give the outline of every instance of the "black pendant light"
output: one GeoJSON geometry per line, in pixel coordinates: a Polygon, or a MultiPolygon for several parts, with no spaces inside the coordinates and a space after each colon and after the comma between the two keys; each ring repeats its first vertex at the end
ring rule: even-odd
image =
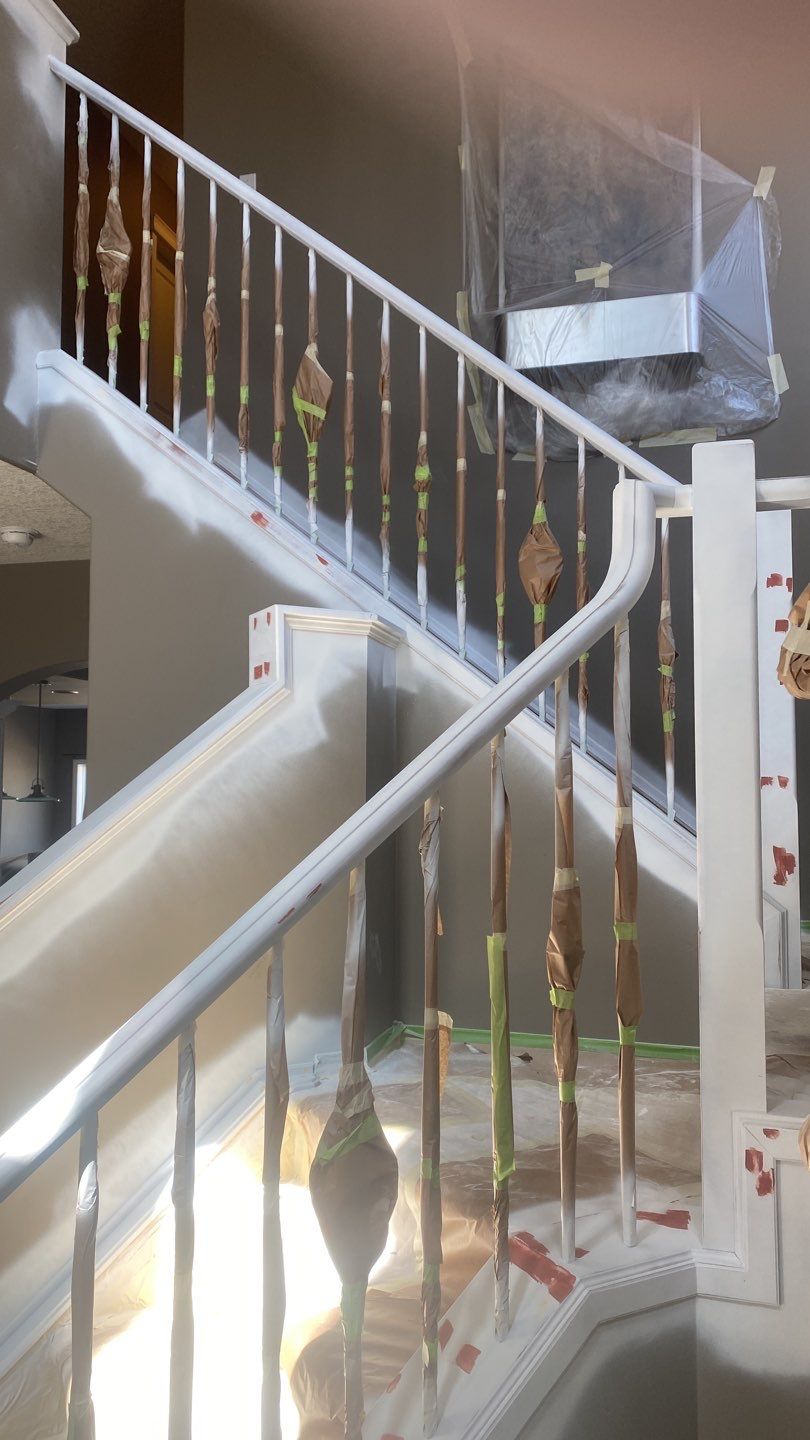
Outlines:
{"type": "Polygon", "coordinates": [[[60,803],[60,798],[46,792],[40,779],[41,741],[42,715],[42,698],[43,684],[39,682],[38,691],[37,724],[37,760],[36,777],[32,785],[30,793],[21,797],[17,797],[17,803],[60,803]]]}

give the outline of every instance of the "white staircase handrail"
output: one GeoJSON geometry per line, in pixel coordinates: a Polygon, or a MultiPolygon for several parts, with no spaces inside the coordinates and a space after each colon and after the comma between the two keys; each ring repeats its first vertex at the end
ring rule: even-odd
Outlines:
{"type": "Polygon", "coordinates": [[[51,56],[49,65],[55,75],[203,176],[240,202],[281,229],[413,322],[507,388],[613,461],[629,474],[650,484],[658,503],[672,502],[682,489],[681,483],[496,357],[492,353],[235,176],[71,66],[51,56]]]}
{"type": "Polygon", "coordinates": [[[655,556],[656,513],[652,487],[622,477],[613,492],[613,549],[606,579],[592,600],[390,781],[132,1017],[0,1137],[0,1203],[4,1200],[80,1127],[85,1117],[101,1108],[238,979],[346,874],[388,838],[447,778],[499,733],[508,723],[626,615],[640,597],[649,579],[655,556]]]}

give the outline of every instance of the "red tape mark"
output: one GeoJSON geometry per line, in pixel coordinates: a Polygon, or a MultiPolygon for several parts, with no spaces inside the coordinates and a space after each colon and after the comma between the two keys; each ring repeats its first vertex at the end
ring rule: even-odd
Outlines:
{"type": "Polygon", "coordinates": [[[270,670],[270,662],[265,660],[264,665],[264,674],[269,676],[270,670]]]}
{"type": "Polygon", "coordinates": [[[773,785],[774,776],[761,776],[760,783],[762,789],[774,786],[773,785]]]}
{"type": "Polygon", "coordinates": [[[758,1149],[751,1147],[745,1150],[745,1166],[747,1171],[755,1176],[756,1182],[756,1192],[759,1197],[769,1197],[774,1192],[774,1173],[772,1169],[765,1170],[763,1152],[758,1149]]]}
{"type": "Polygon", "coordinates": [[[328,568],[329,562],[326,558],[316,554],[316,558],[324,567],[328,568]]]}
{"type": "MultiPolygon", "coordinates": [[[[402,1377],[400,1372],[391,1380],[386,1388],[386,1393],[392,1393],[397,1389],[402,1377]]],[[[386,1440],[384,1436],[382,1440],[386,1440]]]]}
{"type": "Polygon", "coordinates": [[[258,664],[253,667],[253,675],[254,679],[258,679],[262,677],[263,671],[262,665],[258,664]]]}
{"type": "Polygon", "coordinates": [[[586,1257],[590,1253],[587,1249],[576,1247],[575,1252],[575,1258],[578,1259],[586,1257]]]}
{"type": "Polygon", "coordinates": [[[780,587],[783,583],[783,576],[777,572],[772,572],[766,579],[766,588],[771,588],[780,587]]]}
{"type": "Polygon", "coordinates": [[[789,782],[789,776],[780,775],[776,778],[778,778],[779,787],[782,789],[788,788],[789,782]]]}
{"type": "Polygon", "coordinates": [[[767,1128],[763,1127],[763,1136],[768,1139],[775,1139],[779,1137],[781,1131],[777,1128],[767,1128]]]}
{"type": "Polygon", "coordinates": [[[788,590],[792,592],[793,588],[793,576],[787,576],[785,580],[785,585],[788,590]]]}
{"type": "Polygon", "coordinates": [[[253,628],[255,631],[258,627],[258,616],[253,615],[253,628]]]}
{"type": "Polygon", "coordinates": [[[774,628],[776,633],[786,633],[789,629],[789,623],[787,619],[776,619],[774,628]]]}
{"type": "Polygon", "coordinates": [[[261,512],[257,510],[251,513],[250,518],[254,523],[263,528],[267,528],[269,523],[267,517],[261,512]]]}
{"type": "Polygon", "coordinates": [[[647,1220],[666,1228],[684,1231],[688,1229],[691,1217],[689,1210],[671,1209],[663,1212],[637,1210],[637,1220],[647,1220]]]}
{"type": "Polygon", "coordinates": [[[455,1358],[455,1364],[467,1374],[471,1373],[474,1368],[481,1353],[480,1350],[470,1344],[465,1344],[461,1348],[455,1358]]]}
{"type": "Polygon", "coordinates": [[[546,1286],[552,1298],[560,1303],[568,1298],[576,1282],[576,1278],[569,1270],[553,1261],[549,1255],[547,1248],[528,1232],[519,1232],[509,1239],[509,1251],[510,1261],[537,1282],[546,1286]]]}
{"type": "Polygon", "coordinates": [[[789,877],[794,874],[796,865],[796,856],[779,846],[772,846],[775,866],[773,882],[776,886],[786,886],[789,877]]]}
{"type": "Polygon", "coordinates": [[[440,1326],[438,1333],[438,1343],[442,1351],[444,1351],[453,1334],[453,1326],[449,1319],[445,1319],[440,1326]]]}

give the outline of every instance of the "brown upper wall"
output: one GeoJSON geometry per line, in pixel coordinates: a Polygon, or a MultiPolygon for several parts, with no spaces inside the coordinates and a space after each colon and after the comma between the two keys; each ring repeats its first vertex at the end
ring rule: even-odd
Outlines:
{"type": "Polygon", "coordinates": [[[0,614],[4,618],[0,640],[0,699],[18,688],[17,680],[47,669],[57,672],[67,666],[79,666],[87,662],[89,638],[89,561],[28,564],[8,564],[0,566],[0,614]]]}

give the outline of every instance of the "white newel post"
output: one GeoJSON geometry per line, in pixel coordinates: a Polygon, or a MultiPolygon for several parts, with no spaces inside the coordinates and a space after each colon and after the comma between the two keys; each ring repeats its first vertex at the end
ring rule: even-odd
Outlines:
{"type": "Polygon", "coordinates": [[[767,986],[801,988],[801,926],[799,880],[799,829],[796,780],[795,700],[778,681],[777,666],[793,600],[792,511],[782,510],[757,514],[759,679],[763,887],[765,898],[765,973],[767,986]]]}
{"type": "Polygon", "coordinates": [[[705,1247],[729,1251],[735,1249],[733,1112],[765,1109],[764,957],[761,845],[757,617],[757,558],[754,444],[746,440],[696,445],[693,450],[693,532],[695,668],[695,712],[703,1198],[705,1247]]]}

